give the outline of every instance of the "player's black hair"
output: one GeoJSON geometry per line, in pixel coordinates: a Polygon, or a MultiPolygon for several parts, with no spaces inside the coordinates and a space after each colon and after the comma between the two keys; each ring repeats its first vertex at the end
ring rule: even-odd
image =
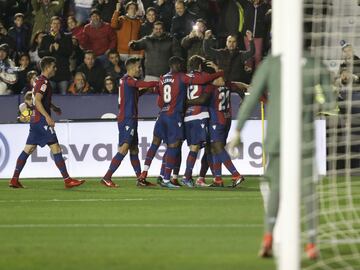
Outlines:
{"type": "Polygon", "coordinates": [[[46,56],[41,59],[40,64],[41,71],[44,71],[46,67],[50,66],[52,63],[56,63],[56,59],[54,57],[48,56],[46,56]]]}
{"type": "Polygon", "coordinates": [[[185,71],[184,59],[178,56],[172,56],[169,60],[168,62],[169,66],[172,71],[177,72],[185,71]]]}
{"type": "Polygon", "coordinates": [[[207,62],[205,61],[202,65],[202,71],[206,72],[207,73],[212,74],[216,72],[214,68],[212,67],[207,66],[207,62]]]}
{"type": "Polygon", "coordinates": [[[198,55],[195,55],[191,56],[188,63],[191,71],[198,70],[201,65],[202,67],[205,62],[205,58],[202,57],[198,55]]]}

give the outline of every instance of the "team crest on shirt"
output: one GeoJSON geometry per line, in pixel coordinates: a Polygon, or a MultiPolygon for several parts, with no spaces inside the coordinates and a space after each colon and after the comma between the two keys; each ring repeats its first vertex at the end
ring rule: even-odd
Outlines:
{"type": "Polygon", "coordinates": [[[47,85],[46,84],[42,84],[41,88],[40,86],[40,91],[45,92],[47,88],[47,85]]]}

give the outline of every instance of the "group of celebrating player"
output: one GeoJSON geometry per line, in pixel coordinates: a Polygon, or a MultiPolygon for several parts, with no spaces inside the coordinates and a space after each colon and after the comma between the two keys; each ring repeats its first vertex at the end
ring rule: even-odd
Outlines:
{"type": "MultiPolygon", "coordinates": [[[[136,174],[138,186],[153,186],[156,185],[146,180],[148,170],[158,148],[163,141],[167,146],[157,183],[163,187],[172,188],[177,188],[181,186],[177,178],[181,161],[181,151],[182,143],[186,138],[190,151],[187,158],[185,174],[181,181],[183,185],[190,187],[199,186],[209,186],[220,187],[224,186],[221,168],[223,163],[232,175],[232,182],[231,187],[235,187],[242,183],[245,179],[235,168],[225,148],[226,141],[231,124],[231,92],[242,94],[247,90],[248,85],[238,82],[229,82],[224,80],[223,71],[219,71],[216,65],[200,56],[194,55],[189,59],[190,73],[184,73],[185,62],[182,58],[174,56],[169,59],[170,72],[161,76],[159,81],[143,81],[138,79],[141,73],[141,60],[137,58],[130,58],[125,62],[127,73],[120,79],[119,90],[119,112],[117,117],[119,134],[118,151],[112,160],[108,170],[100,182],[107,187],[113,188],[118,186],[112,180],[113,173],[117,170],[126,154],[130,151],[130,160],[136,174]],[[138,118],[138,102],[139,96],[151,90],[158,94],[159,115],[155,125],[152,143],[147,153],[142,173],[138,154],[138,136],[137,132],[138,118]],[[192,171],[199,151],[202,147],[206,147],[202,158],[200,175],[195,184],[192,178],[192,171]],[[204,178],[209,167],[214,177],[212,184],[207,185],[204,178]]],[[[13,176],[8,186],[15,188],[23,188],[19,180],[20,173],[25,164],[28,157],[35,149],[37,145],[44,146],[48,144],[54,156],[54,160],[64,179],[66,189],[83,184],[85,180],[79,180],[69,177],[57,138],[54,129],[55,123],[51,116],[50,110],[61,113],[60,109],[51,103],[52,90],[48,79],[54,75],[56,68],[55,58],[45,56],[40,63],[42,73],[37,80],[33,89],[34,113],[31,119],[29,135],[24,149],[18,158],[13,176]]]]}

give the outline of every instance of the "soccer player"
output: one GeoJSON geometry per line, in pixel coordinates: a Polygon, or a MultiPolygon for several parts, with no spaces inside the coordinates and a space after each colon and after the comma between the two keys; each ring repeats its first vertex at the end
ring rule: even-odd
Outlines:
{"type": "Polygon", "coordinates": [[[214,176],[214,181],[211,186],[218,187],[224,186],[222,178],[221,166],[223,163],[232,175],[232,182],[231,187],[234,188],[242,183],[245,179],[237,170],[232,162],[230,157],[225,148],[226,143],[231,124],[231,92],[235,92],[242,96],[247,89],[249,85],[239,82],[232,82],[226,81],[226,83],[222,77],[214,81],[213,89],[210,94],[205,93],[198,98],[198,99],[187,101],[192,104],[199,102],[203,104],[209,100],[209,111],[210,115],[209,126],[209,133],[211,148],[211,152],[206,151],[202,160],[202,166],[206,167],[200,169],[202,173],[196,183],[197,186],[207,186],[203,177],[205,174],[208,166],[205,161],[211,165],[214,176]],[[224,85],[222,86],[215,86],[217,85],[224,85]]]}
{"type": "MultiPolygon", "coordinates": [[[[119,95],[118,102],[119,100],[118,126],[119,134],[118,151],[112,160],[108,170],[104,177],[102,178],[101,183],[107,187],[114,188],[118,185],[114,183],[111,178],[113,174],[117,169],[128,152],[130,152],[130,160],[137,177],[139,177],[141,172],[140,162],[138,156],[139,151],[138,146],[138,135],[137,131],[138,121],[138,103],[139,95],[143,94],[145,90],[139,90],[139,88],[150,88],[159,86],[157,81],[152,81],[148,82],[137,80],[141,73],[141,62],[139,58],[132,57],[127,60],[125,64],[127,72],[120,80],[119,87],[119,95]]],[[[153,186],[154,184],[140,178],[136,181],[138,186],[153,186]]]]}
{"type": "MultiPolygon", "coordinates": [[[[264,175],[266,181],[270,181],[270,195],[267,204],[263,242],[259,254],[262,257],[268,257],[272,256],[272,251],[273,231],[275,224],[279,207],[280,169],[280,118],[281,76],[281,60],[279,56],[268,56],[258,68],[252,81],[251,85],[250,96],[245,100],[240,109],[237,116],[238,120],[236,132],[229,145],[229,151],[232,152],[240,145],[240,131],[256,105],[260,97],[268,90],[269,94],[267,109],[267,134],[265,143],[269,158],[269,162],[264,175]]],[[[311,58],[304,58],[303,75],[303,104],[308,106],[317,103],[325,109],[327,107],[332,108],[334,100],[328,72],[319,62],[311,58]],[[320,78],[314,76],[322,74],[320,78]]],[[[315,187],[312,178],[312,162],[306,165],[303,161],[302,168],[302,196],[307,197],[305,204],[305,210],[308,217],[307,221],[308,243],[305,249],[309,259],[317,259],[318,253],[315,245],[316,235],[316,221],[314,212],[316,208],[315,193],[315,187]]],[[[303,145],[302,154],[302,160],[309,159],[313,154],[313,136],[314,129],[303,129],[302,138],[304,145],[310,145],[310,148],[303,145]]],[[[303,110],[302,118],[305,126],[313,123],[313,110],[303,110]]]]}
{"type": "MultiPolygon", "coordinates": [[[[206,142],[208,138],[208,127],[209,115],[208,106],[204,105],[191,105],[191,103],[186,103],[189,105],[186,110],[184,119],[185,127],[185,137],[190,150],[187,159],[185,173],[182,182],[185,186],[192,187],[194,186],[192,176],[192,172],[197,156],[199,150],[206,145],[206,142]]],[[[199,97],[205,93],[210,94],[211,90],[211,84],[199,84],[193,81],[187,88],[187,99],[190,101],[199,97]]],[[[203,76],[208,73],[203,72],[203,70],[207,65],[205,58],[194,54],[189,60],[189,66],[191,70],[190,76],[203,76]]],[[[212,66],[217,70],[217,66],[213,65],[212,66]]]]}
{"type": "Polygon", "coordinates": [[[165,187],[172,188],[179,186],[175,181],[175,184],[170,182],[170,176],[172,171],[175,167],[179,167],[181,150],[181,146],[183,139],[183,118],[186,96],[186,85],[194,83],[201,84],[205,84],[222,75],[222,71],[212,74],[195,74],[190,76],[183,73],[184,61],[182,58],[174,56],[169,59],[170,72],[160,77],[159,94],[161,109],[158,119],[155,125],[153,143],[148,151],[142,178],[146,178],[148,167],[162,139],[167,145],[167,149],[165,153],[165,166],[163,176],[163,180],[159,183],[165,187]]]}
{"type": "Polygon", "coordinates": [[[30,122],[30,129],[26,144],[24,149],[17,160],[15,170],[12,178],[10,181],[9,186],[13,188],[23,188],[23,186],[19,180],[19,176],[29,156],[36,148],[38,144],[41,147],[48,145],[54,157],[55,163],[62,175],[64,180],[65,188],[70,188],[81,185],[86,181],[82,180],[79,180],[69,177],[54,128],[56,124],[51,116],[51,109],[56,113],[61,114],[61,109],[52,104],[52,89],[49,80],[56,73],[56,60],[52,57],[43,57],[40,63],[41,74],[37,79],[33,88],[33,99],[35,107],[30,122]]]}

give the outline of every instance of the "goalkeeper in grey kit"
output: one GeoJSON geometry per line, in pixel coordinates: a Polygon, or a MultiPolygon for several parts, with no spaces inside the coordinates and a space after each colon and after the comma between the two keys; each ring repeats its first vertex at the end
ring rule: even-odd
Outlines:
{"type": "MultiPolygon", "coordinates": [[[[281,56],[269,56],[263,62],[257,70],[253,79],[249,90],[250,94],[245,100],[241,106],[237,117],[238,121],[235,135],[229,144],[229,151],[233,153],[235,148],[239,146],[240,142],[240,132],[253,109],[261,97],[268,91],[267,118],[267,127],[265,145],[269,160],[264,176],[264,180],[269,182],[270,186],[270,192],[265,217],[263,242],[259,254],[262,257],[268,257],[272,256],[273,231],[276,221],[279,206],[280,184],[280,118],[281,114],[280,110],[281,86],[281,56]]],[[[303,73],[303,106],[302,117],[303,121],[302,128],[302,173],[301,177],[302,197],[307,199],[305,202],[305,211],[309,218],[307,220],[308,242],[305,249],[309,259],[317,259],[318,253],[315,243],[316,239],[316,208],[315,187],[312,175],[313,170],[312,167],[313,162],[312,158],[314,151],[314,124],[313,126],[315,113],[314,108],[320,106],[325,109],[334,107],[334,98],[328,71],[323,67],[320,61],[310,58],[304,58],[303,73]],[[314,106],[316,102],[319,106],[314,106]]]]}

